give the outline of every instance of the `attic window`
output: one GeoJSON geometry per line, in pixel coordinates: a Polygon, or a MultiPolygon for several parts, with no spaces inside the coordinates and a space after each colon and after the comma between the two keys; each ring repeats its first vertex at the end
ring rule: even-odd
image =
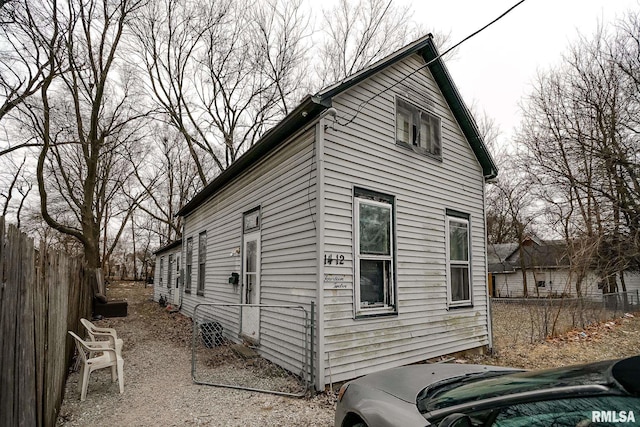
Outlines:
{"type": "Polygon", "coordinates": [[[431,155],[441,158],[441,119],[427,112],[411,103],[400,98],[396,98],[396,143],[405,147],[410,148],[419,153],[431,155]]]}

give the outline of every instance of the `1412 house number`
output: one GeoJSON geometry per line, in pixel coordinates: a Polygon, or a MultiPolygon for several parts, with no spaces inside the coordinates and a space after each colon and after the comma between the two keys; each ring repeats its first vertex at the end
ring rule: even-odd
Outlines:
{"type": "Polygon", "coordinates": [[[324,264],[327,265],[344,265],[345,256],[344,255],[332,254],[325,254],[324,257],[324,264]]]}

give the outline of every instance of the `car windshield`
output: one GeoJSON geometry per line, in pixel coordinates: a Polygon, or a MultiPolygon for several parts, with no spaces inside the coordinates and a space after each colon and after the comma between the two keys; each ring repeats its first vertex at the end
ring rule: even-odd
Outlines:
{"type": "Polygon", "coordinates": [[[423,389],[418,396],[417,403],[418,409],[423,413],[473,401],[542,389],[569,386],[606,383],[604,373],[611,364],[609,361],[596,364],[531,372],[514,373],[486,378],[486,375],[446,380],[433,386],[423,389]]]}
{"type": "Polygon", "coordinates": [[[637,408],[639,403],[638,398],[627,396],[599,396],[595,397],[577,397],[520,403],[501,408],[482,414],[477,418],[472,413],[472,418],[476,419],[484,425],[490,425],[494,427],[537,427],[560,426],[576,426],[621,427],[629,425],[635,425],[640,419],[636,419],[637,408]]]}

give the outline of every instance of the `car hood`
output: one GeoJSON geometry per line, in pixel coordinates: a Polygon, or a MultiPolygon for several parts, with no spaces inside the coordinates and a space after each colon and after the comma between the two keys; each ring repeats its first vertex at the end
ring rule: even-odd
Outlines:
{"type": "Polygon", "coordinates": [[[415,404],[419,392],[430,385],[449,378],[484,372],[495,371],[510,371],[517,372],[521,370],[494,366],[478,365],[454,364],[422,364],[391,369],[367,375],[351,382],[358,385],[377,389],[409,403],[415,404]]]}

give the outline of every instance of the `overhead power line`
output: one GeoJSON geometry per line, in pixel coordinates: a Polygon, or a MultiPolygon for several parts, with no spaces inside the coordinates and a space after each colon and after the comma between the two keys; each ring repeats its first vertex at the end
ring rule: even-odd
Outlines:
{"type": "Polygon", "coordinates": [[[391,85],[382,89],[365,100],[360,103],[355,113],[347,122],[344,123],[336,122],[341,125],[346,126],[353,122],[361,111],[363,107],[377,97],[401,83],[421,70],[427,67],[464,43],[489,27],[501,19],[512,11],[527,0],[520,0],[496,18],[490,22],[447,49],[426,63],[400,79],[391,85]]]}

